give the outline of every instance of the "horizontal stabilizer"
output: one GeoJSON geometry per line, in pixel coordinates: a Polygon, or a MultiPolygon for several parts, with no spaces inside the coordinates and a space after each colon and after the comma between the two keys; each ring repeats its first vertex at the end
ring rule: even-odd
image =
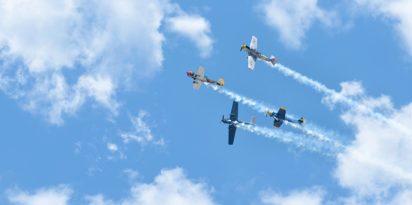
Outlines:
{"type": "Polygon", "coordinates": [[[254,115],[251,119],[250,123],[251,125],[255,125],[256,123],[256,118],[254,115]]]}
{"type": "Polygon", "coordinates": [[[222,77],[220,80],[219,78],[218,85],[220,86],[224,86],[225,81],[224,80],[222,77]]]}
{"type": "Polygon", "coordinates": [[[271,64],[274,65],[277,63],[277,59],[273,56],[271,56],[270,59],[271,64]]]}

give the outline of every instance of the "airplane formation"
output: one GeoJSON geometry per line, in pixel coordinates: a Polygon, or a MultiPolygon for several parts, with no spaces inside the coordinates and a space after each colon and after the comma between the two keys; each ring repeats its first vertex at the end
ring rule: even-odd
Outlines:
{"type": "MultiPolygon", "coordinates": [[[[244,122],[238,120],[238,101],[233,101],[231,112],[229,118],[225,118],[223,114],[221,121],[225,124],[228,124],[228,144],[233,145],[235,137],[236,129],[239,126],[244,125],[255,126],[255,118],[253,117],[250,123],[244,122]]],[[[268,57],[260,53],[257,49],[257,38],[253,35],[249,47],[245,44],[241,45],[240,51],[245,51],[248,56],[248,67],[250,70],[254,70],[255,64],[257,59],[259,60],[268,62],[274,65],[277,63],[277,59],[274,56],[268,57]]],[[[195,73],[191,71],[186,72],[186,75],[193,79],[193,87],[196,91],[200,88],[203,83],[206,83],[218,86],[224,86],[224,79],[215,80],[208,78],[205,74],[205,70],[201,65],[195,73]]],[[[286,110],[283,106],[277,111],[267,111],[266,116],[270,117],[274,119],[273,123],[273,127],[280,128],[285,121],[291,123],[295,123],[301,125],[305,122],[303,117],[297,120],[292,119],[286,116],[286,110]]]]}

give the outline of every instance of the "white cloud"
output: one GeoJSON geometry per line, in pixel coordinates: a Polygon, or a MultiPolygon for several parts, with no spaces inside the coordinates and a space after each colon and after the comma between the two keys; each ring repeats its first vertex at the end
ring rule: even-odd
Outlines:
{"type": "Polygon", "coordinates": [[[394,197],[388,204],[391,205],[399,205],[412,204],[412,189],[410,189],[401,192],[394,197]]]}
{"type": "Polygon", "coordinates": [[[140,110],[137,116],[131,118],[131,121],[133,125],[132,131],[119,133],[121,138],[122,138],[124,143],[128,143],[132,141],[136,142],[142,145],[150,143],[153,143],[159,145],[164,145],[164,141],[163,138],[157,139],[156,138],[153,134],[150,126],[145,120],[145,119],[148,114],[145,110],[140,110]]]}
{"type": "Polygon", "coordinates": [[[72,194],[72,190],[66,186],[60,185],[62,186],[53,187],[42,189],[37,190],[33,193],[29,193],[24,191],[18,190],[11,190],[7,191],[7,197],[10,203],[16,205],[67,205],[70,199],[72,194]]]}
{"type": "Polygon", "coordinates": [[[137,179],[139,175],[138,171],[131,169],[127,169],[123,170],[123,174],[124,172],[125,176],[126,174],[130,182],[135,182],[137,179]]]}
{"type": "Polygon", "coordinates": [[[71,67],[81,52],[78,46],[79,42],[74,40],[79,37],[77,25],[82,23],[80,14],[76,11],[77,3],[73,0],[54,1],[50,0],[37,1],[19,0],[14,1],[0,0],[0,12],[3,16],[0,20],[0,42],[9,49],[8,54],[20,56],[29,69],[34,72],[49,69],[56,69],[64,66],[71,67]]]}
{"type": "Polygon", "coordinates": [[[318,188],[313,188],[309,189],[296,191],[294,191],[286,195],[284,195],[277,193],[269,191],[263,192],[261,198],[262,203],[269,205],[320,205],[322,204],[324,196],[324,192],[318,188]]]}
{"type": "Polygon", "coordinates": [[[201,52],[201,57],[208,57],[213,49],[213,41],[210,35],[211,31],[210,27],[210,23],[204,18],[200,16],[197,16],[184,14],[175,17],[171,17],[168,21],[168,26],[171,31],[178,33],[188,38],[195,43],[198,48],[201,52]]]}
{"type": "Polygon", "coordinates": [[[117,68],[110,73],[116,74],[128,71],[127,65],[132,66],[140,65],[155,70],[161,65],[163,59],[161,47],[164,37],[158,30],[164,17],[169,11],[166,7],[171,3],[167,1],[157,0],[151,2],[127,0],[119,2],[111,1],[94,1],[66,0],[59,2],[48,0],[35,1],[23,0],[11,1],[1,0],[0,9],[2,16],[0,23],[0,42],[7,47],[7,54],[21,58],[31,72],[42,72],[50,69],[57,70],[75,67],[74,63],[80,63],[84,66],[93,66],[87,69],[100,69],[104,70],[117,68]],[[147,54],[151,58],[145,58],[147,54]]]}
{"type": "Polygon", "coordinates": [[[204,183],[196,183],[187,178],[183,172],[183,170],[179,168],[167,170],[162,170],[152,183],[136,183],[131,190],[129,196],[116,202],[112,200],[106,200],[103,195],[90,196],[86,197],[90,205],[130,205],[134,204],[145,205],[160,205],[169,204],[190,205],[194,204],[201,205],[214,205],[215,203],[210,194],[210,190],[204,183]]]}
{"type": "Polygon", "coordinates": [[[317,21],[329,26],[330,26],[336,22],[335,13],[319,8],[317,0],[298,0],[294,1],[272,0],[263,0],[258,7],[259,12],[263,13],[265,23],[279,32],[280,39],[285,46],[293,49],[297,49],[301,47],[306,31],[310,28],[313,23],[317,21]]]}
{"type": "MultiPolygon", "coordinates": [[[[350,107],[343,113],[341,117],[345,123],[355,127],[355,140],[346,148],[344,152],[339,154],[337,158],[338,161],[335,175],[340,185],[347,188],[353,192],[353,196],[345,200],[348,204],[355,203],[364,203],[365,201],[372,200],[376,203],[390,204],[407,198],[412,190],[412,166],[410,162],[412,158],[410,154],[412,151],[412,122],[412,103],[404,106],[399,109],[394,108],[393,104],[390,98],[386,96],[375,98],[367,96],[361,84],[357,82],[346,82],[341,84],[343,90],[338,94],[353,98],[358,106],[350,107]]],[[[404,201],[399,204],[409,204],[404,201]]],[[[329,102],[336,103],[336,101],[329,100],[329,102]]],[[[329,99],[334,99],[332,95],[329,99]]]]}
{"type": "Polygon", "coordinates": [[[351,82],[344,82],[340,83],[341,87],[341,95],[345,96],[346,97],[356,96],[364,94],[364,90],[362,85],[361,82],[355,81],[351,82]]]}
{"type": "Polygon", "coordinates": [[[111,152],[117,152],[118,150],[118,146],[116,144],[112,143],[107,143],[107,149],[111,152]]]}
{"type": "Polygon", "coordinates": [[[87,99],[93,99],[99,104],[111,111],[115,115],[120,104],[114,99],[115,89],[111,78],[107,76],[97,75],[98,76],[83,75],[79,77],[77,82],[72,85],[69,85],[66,78],[61,73],[54,73],[43,76],[36,76],[33,83],[33,87],[28,91],[20,90],[21,96],[18,97],[23,98],[23,108],[29,111],[45,115],[49,122],[56,124],[61,124],[63,121],[63,114],[73,114],[85,103],[87,99]]]}
{"type": "MultiPolygon", "coordinates": [[[[162,170],[160,174],[156,176],[153,182],[149,183],[144,183],[136,182],[137,172],[129,169],[125,170],[126,174],[131,175],[129,179],[131,180],[132,186],[128,195],[116,201],[105,199],[104,194],[99,194],[91,196],[86,196],[85,199],[89,205],[132,205],[136,204],[143,205],[162,205],[167,204],[190,205],[194,204],[201,205],[216,205],[211,195],[212,189],[207,184],[193,181],[186,176],[181,168],[175,168],[162,170]]],[[[65,185],[60,185],[58,186],[38,189],[32,193],[16,189],[6,191],[6,195],[9,202],[14,205],[69,205],[73,195],[72,189],[65,185]]]]}
{"type": "Polygon", "coordinates": [[[360,193],[370,194],[369,193],[378,194],[386,192],[391,188],[396,188],[412,185],[412,167],[410,163],[412,157],[408,153],[412,152],[412,135],[403,132],[388,122],[391,121],[398,125],[411,129],[408,131],[412,132],[410,125],[412,124],[412,104],[409,104],[387,116],[387,121],[383,121],[370,116],[355,112],[349,111],[342,116],[343,120],[347,123],[355,126],[357,131],[355,140],[351,146],[343,153],[338,156],[338,167],[336,173],[340,183],[344,186],[355,190],[360,193]]]}
{"type": "Polygon", "coordinates": [[[375,15],[379,15],[394,21],[394,25],[395,29],[398,33],[404,45],[410,56],[412,56],[412,14],[411,10],[412,6],[412,1],[408,0],[394,0],[390,1],[380,0],[354,0],[356,6],[361,7],[359,8],[363,13],[365,10],[365,8],[370,11],[375,15]]]}
{"type": "MultiPolygon", "coordinates": [[[[91,100],[109,110],[111,114],[116,115],[119,105],[116,99],[117,90],[131,88],[140,80],[152,76],[161,69],[163,58],[162,47],[165,37],[160,31],[161,25],[173,16],[185,14],[178,5],[166,0],[154,0],[149,2],[142,0],[104,1],[66,0],[56,2],[52,0],[41,0],[37,1],[23,0],[10,1],[6,0],[0,0],[0,89],[21,104],[26,109],[32,112],[44,114],[51,123],[59,124],[63,123],[63,116],[75,114],[83,105],[91,100]]],[[[198,46],[206,46],[210,30],[209,26],[195,33],[201,35],[201,40],[195,41],[198,46]]],[[[179,30],[175,30],[193,40],[193,33],[179,30]]],[[[205,19],[199,16],[193,16],[185,15],[190,19],[201,19],[209,25],[205,19]]]]}
{"type": "Polygon", "coordinates": [[[341,82],[342,91],[336,93],[332,93],[323,100],[331,105],[341,102],[344,98],[347,103],[347,109],[341,116],[342,120],[347,124],[355,128],[355,138],[353,142],[346,146],[345,150],[337,156],[337,166],[334,174],[338,182],[341,186],[349,191],[349,195],[336,198],[333,204],[400,204],[411,204],[412,182],[412,166],[410,162],[412,158],[411,154],[412,148],[412,102],[398,109],[394,107],[390,97],[384,95],[376,98],[368,96],[365,91],[360,82],[341,82]]]}

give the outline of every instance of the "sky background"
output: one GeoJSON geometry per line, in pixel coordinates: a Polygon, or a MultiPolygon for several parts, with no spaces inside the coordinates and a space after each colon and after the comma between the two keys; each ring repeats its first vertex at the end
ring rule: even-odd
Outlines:
{"type": "Polygon", "coordinates": [[[277,0],[262,0],[233,2],[223,1],[151,0],[94,1],[72,0],[54,1],[0,0],[0,176],[0,204],[45,205],[88,204],[92,205],[137,204],[254,204],[280,205],[303,204],[412,204],[412,156],[412,92],[412,0],[381,1],[355,0],[337,2],[310,0],[287,1],[277,0]],[[262,135],[238,128],[234,146],[227,145],[227,125],[220,122],[222,115],[229,116],[232,99],[205,86],[196,92],[184,72],[197,70],[200,65],[205,67],[207,76],[213,79],[224,78],[226,89],[269,106],[275,111],[283,105],[292,116],[304,116],[308,124],[301,130],[285,125],[278,130],[272,127],[273,119],[267,118],[253,106],[239,104],[239,119],[246,122],[256,115],[258,125],[270,131],[262,135]],[[334,90],[335,95],[318,91],[311,85],[289,76],[259,60],[253,71],[247,70],[247,55],[239,50],[241,43],[249,44],[252,34],[258,38],[258,50],[267,55],[275,55],[280,64],[334,90]],[[341,150],[319,139],[320,135],[342,145],[341,150]],[[311,136],[304,131],[314,131],[311,136]],[[293,139],[285,144],[284,139],[293,139]]]}

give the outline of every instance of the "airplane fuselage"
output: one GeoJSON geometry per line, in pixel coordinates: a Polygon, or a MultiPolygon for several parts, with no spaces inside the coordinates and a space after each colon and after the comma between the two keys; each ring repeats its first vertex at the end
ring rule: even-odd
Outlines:
{"type": "Polygon", "coordinates": [[[275,127],[279,128],[283,123],[285,121],[292,123],[304,124],[304,119],[302,116],[300,119],[296,120],[286,117],[286,109],[282,107],[281,107],[278,112],[273,112],[269,111],[267,112],[267,116],[274,118],[274,124],[273,122],[274,127],[275,127]]]}
{"type": "Polygon", "coordinates": [[[222,121],[225,125],[226,124],[237,126],[239,124],[244,123],[240,121],[233,121],[228,118],[222,118],[221,122],[222,121]]]}
{"type": "Polygon", "coordinates": [[[265,60],[270,59],[265,56],[261,54],[261,53],[254,49],[252,49],[248,46],[245,46],[243,49],[249,55],[256,59],[256,58],[258,59],[265,60]]]}
{"type": "Polygon", "coordinates": [[[259,59],[265,61],[271,62],[271,59],[268,57],[262,54],[258,51],[254,49],[249,48],[251,47],[245,46],[247,47],[243,48],[248,54],[249,55],[256,59],[259,59]]]}
{"type": "Polygon", "coordinates": [[[206,76],[200,76],[195,73],[191,72],[193,71],[190,71],[186,72],[187,76],[193,79],[193,81],[198,81],[208,83],[215,84],[221,86],[223,86],[223,82],[222,84],[221,79],[220,81],[216,81],[209,78],[205,75],[206,76]]]}
{"type": "Polygon", "coordinates": [[[193,79],[193,80],[197,80],[203,82],[207,82],[207,78],[206,76],[204,77],[198,76],[197,74],[190,71],[188,73],[187,71],[187,76],[193,79]]]}

